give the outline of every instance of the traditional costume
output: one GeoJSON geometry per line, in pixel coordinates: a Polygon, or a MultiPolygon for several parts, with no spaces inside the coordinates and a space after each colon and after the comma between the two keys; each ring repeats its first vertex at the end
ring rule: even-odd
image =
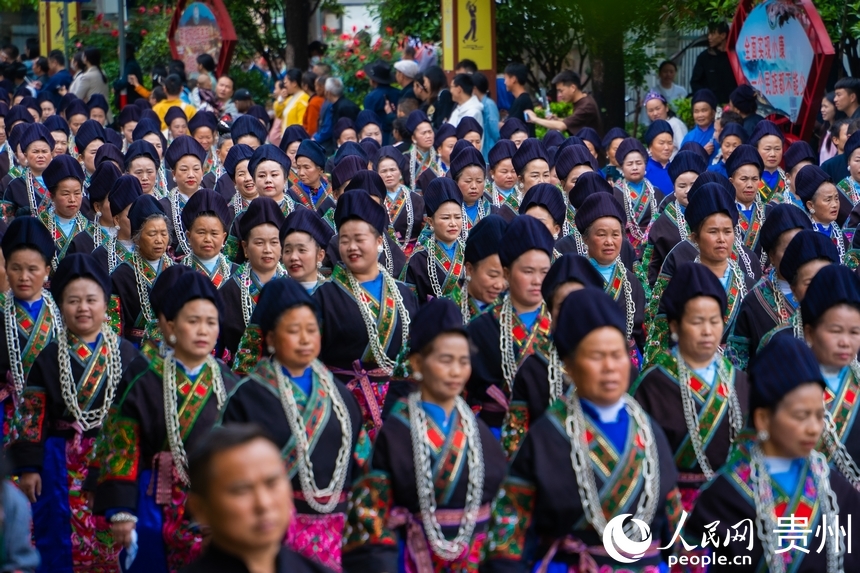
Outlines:
{"type": "MultiPolygon", "coordinates": [[[[92,252],[93,256],[104,269],[110,274],[122,263],[132,260],[132,255],[135,249],[134,244],[129,234],[127,239],[120,239],[120,230],[111,235],[98,247],[92,252]]],[[[135,200],[143,194],[139,180],[131,175],[123,175],[114,182],[108,194],[107,200],[114,216],[118,217],[123,213],[127,213],[135,200]]]]}
{"type": "MultiPolygon", "coordinates": [[[[484,261],[493,256],[497,256],[500,248],[502,239],[508,225],[501,215],[490,215],[481,221],[472,229],[467,240],[464,255],[464,263],[472,264],[473,270],[484,261]]],[[[468,273],[465,278],[465,290],[460,298],[460,310],[465,322],[468,323],[486,310],[499,300],[485,301],[476,298],[469,290],[470,276],[468,273]]]]}
{"type": "Polygon", "coordinates": [[[812,222],[813,230],[825,235],[832,241],[838,252],[840,262],[845,261],[845,255],[850,248],[850,241],[834,219],[826,225],[815,220],[816,214],[808,205],[814,198],[819,189],[826,183],[832,183],[831,177],[819,167],[814,165],[807,165],[800,169],[795,177],[794,186],[795,191],[800,198],[812,222]]]}
{"type": "MultiPolygon", "coordinates": [[[[171,244],[174,258],[187,255],[192,252],[186,236],[186,229],[182,221],[182,211],[190,198],[179,191],[178,187],[173,187],[167,197],[160,201],[162,207],[168,218],[171,235],[171,244]]],[[[175,177],[178,175],[175,173],[176,165],[180,159],[186,156],[196,157],[202,165],[206,158],[206,152],[198,142],[189,136],[183,135],[174,139],[164,154],[166,163],[175,177]]]]}
{"type": "MultiPolygon", "coordinates": [[[[281,227],[280,235],[282,250],[288,236],[294,233],[302,233],[310,236],[319,248],[325,250],[334,233],[326,222],[315,211],[308,209],[298,209],[289,215],[281,227]]],[[[312,283],[301,283],[311,296],[320,285],[327,280],[318,269],[316,278],[312,283]]],[[[288,273],[291,271],[288,260],[284,263],[288,273]]],[[[318,268],[322,266],[318,263],[318,268]]]]}
{"type": "MultiPolygon", "coordinates": [[[[402,152],[391,146],[387,146],[380,149],[374,161],[374,170],[378,172],[380,162],[384,159],[390,159],[396,162],[404,181],[392,192],[385,190],[384,205],[388,213],[396,239],[397,244],[408,258],[415,249],[417,240],[423,229],[424,200],[422,196],[410,190],[409,185],[414,183],[407,180],[408,172],[407,161],[402,152]]],[[[377,186],[382,182],[381,177],[378,181],[368,173],[360,172],[353,177],[366,180],[360,182],[362,188],[367,189],[373,179],[372,184],[377,186]]],[[[355,179],[351,177],[350,185],[355,179]]]]}
{"type": "MultiPolygon", "coordinates": [[[[229,208],[221,196],[211,189],[200,189],[187,202],[182,212],[181,218],[183,227],[190,233],[195,220],[201,216],[215,216],[222,223],[225,236],[229,229],[232,218],[229,208]]],[[[215,287],[219,289],[225,285],[232,274],[234,266],[220,250],[215,257],[203,258],[194,253],[193,249],[182,258],[182,264],[202,273],[210,279],[215,287]]]]}
{"type": "MultiPolygon", "coordinates": [[[[310,188],[299,180],[290,186],[287,193],[296,204],[307,208],[316,210],[320,216],[325,217],[328,211],[335,208],[336,202],[333,196],[328,181],[321,175],[317,188],[310,188]]],[[[308,159],[322,171],[325,167],[326,161],[325,149],[321,145],[310,138],[301,142],[295,155],[296,159],[303,157],[308,159]]]]}
{"type": "MultiPolygon", "coordinates": [[[[488,177],[486,183],[486,191],[490,197],[491,204],[499,209],[498,213],[509,223],[519,212],[520,195],[517,185],[509,189],[502,189],[493,179],[488,177]]],[[[508,139],[500,139],[490,150],[488,156],[490,170],[494,169],[503,161],[512,159],[517,150],[516,145],[508,139]]]]}
{"type": "MultiPolygon", "coordinates": [[[[785,172],[781,167],[777,167],[775,171],[767,171],[763,166],[759,188],[760,200],[766,204],[772,201],[785,202],[785,191],[791,192],[787,182],[787,176],[785,172]]],[[[779,138],[783,146],[785,146],[785,136],[775,124],[768,120],[762,120],[755,127],[749,141],[749,145],[757,150],[758,143],[764,136],[774,136],[779,138]]],[[[726,168],[730,176],[732,172],[726,168]]]]}

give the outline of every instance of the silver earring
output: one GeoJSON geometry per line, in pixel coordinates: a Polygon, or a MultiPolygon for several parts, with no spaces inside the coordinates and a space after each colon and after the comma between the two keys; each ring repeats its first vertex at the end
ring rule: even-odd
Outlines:
{"type": "Polygon", "coordinates": [[[760,442],[764,442],[769,440],[769,433],[765,430],[760,430],[757,435],[758,439],[760,442]]]}
{"type": "Polygon", "coordinates": [[[419,382],[423,380],[423,374],[420,372],[415,372],[413,376],[414,379],[419,382]]]}
{"type": "Polygon", "coordinates": [[[676,343],[678,342],[679,338],[678,334],[676,332],[672,332],[670,336],[671,340],[676,343]]]}
{"type": "Polygon", "coordinates": [[[377,249],[377,253],[380,254],[382,253],[384,249],[383,250],[383,245],[378,245],[377,249]]]}
{"type": "Polygon", "coordinates": [[[319,261],[317,263],[317,268],[320,269],[322,268],[322,263],[323,262],[319,261]]]}
{"type": "Polygon", "coordinates": [[[268,345],[267,348],[267,350],[269,354],[273,354],[275,353],[275,349],[272,345],[268,345]]]}
{"type": "Polygon", "coordinates": [[[177,339],[175,335],[172,334],[168,336],[168,341],[171,345],[175,345],[177,343],[177,339]]]}

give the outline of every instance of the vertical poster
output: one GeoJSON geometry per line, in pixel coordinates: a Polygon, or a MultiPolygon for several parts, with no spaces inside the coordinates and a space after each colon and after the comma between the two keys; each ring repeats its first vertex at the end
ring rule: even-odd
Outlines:
{"type": "Polygon", "coordinates": [[[443,61],[443,69],[448,70],[453,70],[455,63],[455,57],[454,53],[455,49],[454,34],[454,4],[455,0],[442,0],[442,9],[443,61]]]}
{"type": "Polygon", "coordinates": [[[196,58],[205,53],[211,55],[215,61],[219,61],[221,49],[221,31],[215,15],[209,5],[203,2],[192,2],[186,6],[180,17],[178,26],[176,30],[176,48],[180,58],[185,64],[187,70],[197,70],[196,58]]]}
{"type": "Polygon", "coordinates": [[[69,26],[68,37],[72,38],[77,32],[80,4],[76,2],[55,2],[41,1],[39,5],[39,28],[40,54],[47,55],[51,50],[59,49],[68,54],[69,50],[65,47],[65,33],[63,25],[63,12],[68,6],[68,22],[69,26]]]}
{"type": "Polygon", "coordinates": [[[458,60],[471,59],[476,63],[479,70],[489,70],[494,69],[493,38],[494,32],[493,28],[491,0],[458,0],[457,28],[458,60]]]}

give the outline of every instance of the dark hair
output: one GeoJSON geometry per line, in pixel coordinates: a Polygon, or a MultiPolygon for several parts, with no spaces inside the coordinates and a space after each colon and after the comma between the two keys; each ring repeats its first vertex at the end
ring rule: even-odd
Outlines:
{"type": "Polygon", "coordinates": [[[415,48],[411,46],[406,46],[408,47],[404,48],[403,53],[404,59],[414,59],[416,52],[415,48]]]}
{"type": "Polygon", "coordinates": [[[559,84],[566,85],[574,85],[578,89],[582,89],[582,83],[579,74],[571,70],[563,70],[552,79],[551,84],[555,85],[559,84]]]}
{"type": "Polygon", "coordinates": [[[478,71],[477,64],[473,60],[469,59],[464,59],[457,63],[454,70],[461,69],[466,70],[466,73],[473,73],[478,71]]]}
{"type": "Polygon", "coordinates": [[[480,72],[475,72],[471,77],[473,84],[474,89],[475,89],[482,94],[487,94],[489,91],[489,82],[485,75],[480,72]]]}
{"type": "Polygon", "coordinates": [[[197,64],[203,67],[204,70],[211,73],[215,71],[216,67],[216,63],[214,59],[209,53],[204,53],[197,56],[196,61],[197,64]]]}
{"type": "Polygon", "coordinates": [[[154,84],[163,85],[168,73],[167,67],[162,64],[157,64],[152,67],[151,74],[152,79],[154,84]]]}
{"type": "Polygon", "coordinates": [[[174,69],[175,70],[180,70],[184,72],[186,69],[185,62],[180,59],[172,59],[168,66],[171,71],[171,73],[175,73],[174,69]]]}
{"type": "Polygon", "coordinates": [[[308,44],[308,54],[318,53],[321,55],[325,54],[327,47],[327,45],[322,42],[318,40],[314,40],[308,44]]]}
{"type": "Polygon", "coordinates": [[[156,86],[151,92],[152,97],[158,102],[165,100],[167,96],[166,95],[163,86],[156,86]]]}
{"type": "Polygon", "coordinates": [[[526,84],[528,75],[528,68],[525,64],[519,63],[509,63],[504,70],[504,74],[507,76],[514,77],[518,84],[524,85],[526,84]]]}
{"type": "Polygon", "coordinates": [[[134,58],[135,53],[137,48],[133,42],[127,41],[125,44],[125,56],[127,60],[134,58]]]}
{"type": "Polygon", "coordinates": [[[851,136],[854,132],[860,131],[860,119],[850,119],[848,125],[846,132],[847,136],[851,136]]]}
{"type": "Polygon", "coordinates": [[[424,72],[424,77],[428,79],[430,86],[430,95],[433,96],[437,95],[447,84],[447,78],[443,70],[438,66],[429,66],[424,72]]]}
{"type": "Polygon", "coordinates": [[[461,73],[456,75],[455,75],[452,81],[452,85],[461,88],[466,95],[471,95],[474,88],[474,84],[471,75],[466,73],[461,73]]]}
{"type": "Polygon", "coordinates": [[[658,70],[658,72],[661,72],[664,67],[668,65],[671,65],[677,72],[677,66],[675,62],[671,60],[665,60],[659,65],[658,70]]]}
{"type": "Polygon", "coordinates": [[[53,50],[49,54],[47,59],[52,60],[61,66],[65,66],[66,60],[64,53],[60,50],[53,50]]]}
{"type": "Polygon", "coordinates": [[[174,95],[172,96],[180,95],[182,91],[182,81],[179,75],[175,74],[170,74],[166,79],[164,85],[165,93],[168,95],[174,95]]]}
{"type": "Polygon", "coordinates": [[[12,60],[17,60],[20,54],[18,47],[13,44],[6,44],[2,49],[2,51],[6,52],[7,56],[12,60]]]}
{"type": "Polygon", "coordinates": [[[739,113],[731,111],[724,111],[720,119],[720,124],[721,128],[724,128],[731,123],[743,124],[743,117],[739,113]]]}
{"type": "Polygon", "coordinates": [[[292,68],[287,71],[284,79],[287,79],[294,83],[301,85],[302,73],[298,68],[292,68]]]}
{"type": "Polygon", "coordinates": [[[851,77],[845,77],[838,80],[835,85],[834,90],[844,89],[850,92],[859,98],[860,98],[860,79],[851,77]]]}
{"type": "Polygon", "coordinates": [[[25,42],[27,58],[30,59],[35,59],[40,57],[40,43],[38,38],[27,38],[25,42]]]}
{"type": "Polygon", "coordinates": [[[392,124],[392,130],[400,136],[401,140],[407,142],[411,140],[411,132],[408,131],[406,127],[406,117],[401,117],[395,119],[392,124]]]}
{"type": "Polygon", "coordinates": [[[72,56],[72,61],[75,68],[80,71],[84,71],[83,70],[85,66],[84,61],[84,56],[83,52],[79,51],[72,56]]]}
{"type": "Polygon", "coordinates": [[[47,74],[49,70],[48,67],[48,62],[47,58],[43,57],[38,57],[34,64],[34,69],[44,74],[47,74]]]}
{"type": "Polygon", "coordinates": [[[419,103],[417,99],[411,98],[401,98],[398,102],[397,109],[403,113],[408,116],[412,111],[419,109],[419,103]]]}
{"type": "Polygon", "coordinates": [[[317,76],[313,71],[309,71],[302,74],[301,79],[301,85],[304,90],[310,92],[314,91],[316,82],[317,76]]]}
{"type": "Polygon", "coordinates": [[[209,433],[202,437],[190,454],[188,464],[188,473],[191,491],[204,497],[207,493],[210,480],[210,471],[213,459],[218,455],[225,452],[250,443],[257,440],[264,440],[270,443],[276,450],[280,450],[270,436],[263,428],[256,424],[240,424],[232,423],[222,426],[213,428],[209,433]]]}
{"type": "Polygon", "coordinates": [[[708,33],[714,32],[722,34],[729,34],[729,26],[727,22],[723,21],[709,23],[708,28],[708,33]]]}
{"type": "Polygon", "coordinates": [[[99,48],[93,47],[88,47],[84,49],[83,54],[86,60],[87,67],[97,67],[104,82],[107,83],[107,79],[101,68],[101,53],[99,48]]]}
{"type": "Polygon", "coordinates": [[[840,134],[842,127],[848,125],[849,127],[852,120],[845,118],[834,121],[829,130],[829,133],[832,138],[838,138],[840,134]]]}

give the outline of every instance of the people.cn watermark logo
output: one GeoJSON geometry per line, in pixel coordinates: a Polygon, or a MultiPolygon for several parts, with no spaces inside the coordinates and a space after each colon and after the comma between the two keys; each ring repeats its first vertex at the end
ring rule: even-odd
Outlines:
{"type": "Polygon", "coordinates": [[[621,514],[610,520],[605,527],[603,535],[603,545],[608,555],[618,562],[628,564],[636,562],[643,557],[651,545],[652,537],[650,526],[640,519],[633,518],[631,514],[621,514]],[[630,539],[624,529],[624,522],[629,516],[631,523],[638,528],[642,541],[634,541],[630,539]]]}

